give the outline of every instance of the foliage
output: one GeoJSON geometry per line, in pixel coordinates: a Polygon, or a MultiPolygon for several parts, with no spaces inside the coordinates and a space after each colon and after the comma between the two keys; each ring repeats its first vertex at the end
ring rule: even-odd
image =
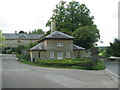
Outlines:
{"type": "Polygon", "coordinates": [[[22,29],[20,32],[19,30],[19,34],[26,34],[28,32],[24,32],[22,29]]]}
{"type": "Polygon", "coordinates": [[[111,55],[111,56],[120,57],[120,39],[115,39],[113,43],[110,43],[110,47],[108,47],[107,52],[107,53],[111,55]]]}
{"type": "Polygon", "coordinates": [[[2,53],[7,54],[11,54],[13,51],[15,54],[15,48],[11,47],[5,47],[2,49],[2,53]]]}
{"type": "Polygon", "coordinates": [[[44,34],[45,32],[41,29],[35,29],[31,32],[30,30],[29,33],[36,34],[44,34]]]}
{"type": "Polygon", "coordinates": [[[9,48],[7,51],[6,49],[6,54],[11,54],[12,52],[11,48],[10,50],[9,48]]]}
{"type": "Polygon", "coordinates": [[[20,61],[29,61],[30,57],[30,56],[26,54],[27,55],[24,54],[20,55],[22,54],[17,54],[16,56],[19,60],[20,61]]]}
{"type": "Polygon", "coordinates": [[[67,34],[72,35],[75,37],[74,42],[76,45],[81,46],[87,49],[88,49],[92,46],[93,46],[95,42],[97,42],[100,37],[99,32],[99,31],[93,21],[94,17],[90,15],[90,11],[86,6],[85,4],[80,4],[79,2],[73,1],[69,2],[68,4],[64,1],[63,0],[59,2],[60,3],[56,5],[56,9],[53,10],[53,14],[51,18],[48,21],[46,25],[46,26],[50,27],[51,26],[51,22],[52,20],[56,20],[56,30],[59,31],[60,31],[67,34]]]}
{"type": "Polygon", "coordinates": [[[95,42],[97,42],[100,37],[99,32],[100,31],[96,28],[95,24],[93,27],[93,25],[91,26],[83,26],[79,28],[75,31],[74,31],[72,35],[75,37],[74,42],[76,44],[87,49],[88,49],[93,46],[95,42]]]}
{"type": "Polygon", "coordinates": [[[15,49],[15,50],[17,54],[21,54],[22,52],[23,49],[24,51],[25,47],[24,45],[18,45],[15,49]]]}
{"type": "Polygon", "coordinates": [[[65,67],[63,68],[68,67],[72,67],[70,68],[74,67],[75,68],[76,67],[80,69],[83,68],[81,69],[92,70],[100,70],[105,69],[104,63],[100,61],[94,62],[94,60],[86,58],[80,58],[78,59],[69,59],[55,60],[38,60],[36,63],[41,66],[45,66],[60,67],[65,67]]]}
{"type": "Polygon", "coordinates": [[[98,62],[93,62],[93,60],[86,58],[79,58],[75,59],[66,59],[56,60],[58,59],[54,60],[38,60],[37,62],[33,62],[22,60],[19,62],[23,63],[37,66],[50,67],[58,68],[62,68],[77,69],[92,70],[101,70],[105,69],[105,65],[102,61],[98,60],[98,62]]]}
{"type": "Polygon", "coordinates": [[[56,9],[53,10],[53,14],[51,18],[48,21],[46,25],[47,26],[51,27],[50,26],[52,18],[53,19],[55,19],[57,23],[56,24],[56,30],[59,31],[65,31],[65,33],[69,34],[69,35],[78,28],[82,26],[93,25],[93,16],[90,16],[90,11],[86,6],[85,4],[80,4],[79,2],[73,1],[68,3],[68,4],[64,1],[60,1],[59,4],[56,5],[56,9]]]}
{"type": "Polygon", "coordinates": [[[34,43],[30,43],[26,46],[25,47],[27,50],[33,47],[39,43],[37,42],[32,42],[34,43]]]}
{"type": "Polygon", "coordinates": [[[110,55],[106,52],[108,51],[104,50],[102,52],[97,55],[105,57],[110,57],[110,55]]]}

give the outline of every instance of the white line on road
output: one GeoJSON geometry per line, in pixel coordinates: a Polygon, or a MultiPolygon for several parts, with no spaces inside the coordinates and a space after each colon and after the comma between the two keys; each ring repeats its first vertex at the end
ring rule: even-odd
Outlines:
{"type": "Polygon", "coordinates": [[[115,76],[119,78],[120,78],[120,76],[119,76],[116,74],[112,72],[108,69],[105,69],[115,76]]]}

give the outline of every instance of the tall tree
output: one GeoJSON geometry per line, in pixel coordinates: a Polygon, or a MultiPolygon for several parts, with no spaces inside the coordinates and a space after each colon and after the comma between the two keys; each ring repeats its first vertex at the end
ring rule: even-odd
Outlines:
{"type": "Polygon", "coordinates": [[[120,57],[120,39],[115,39],[113,43],[110,43],[110,47],[108,47],[107,52],[109,54],[112,56],[120,57]]]}
{"type": "Polygon", "coordinates": [[[48,21],[46,25],[50,27],[51,26],[51,22],[52,20],[56,20],[56,30],[59,31],[63,32],[67,34],[72,35],[75,37],[74,43],[87,49],[88,49],[94,45],[94,43],[98,41],[100,37],[99,31],[93,21],[94,18],[95,17],[90,15],[90,11],[86,6],[85,4],[81,4],[78,2],[74,1],[70,2],[67,4],[64,0],[60,1],[60,3],[56,5],[56,9],[53,10],[53,14],[51,18],[48,21]]]}
{"type": "Polygon", "coordinates": [[[98,41],[99,37],[100,39],[99,31],[96,27],[95,25],[90,25],[92,26],[83,26],[77,29],[75,30],[77,31],[75,31],[71,34],[75,37],[74,42],[74,43],[87,49],[92,48],[90,47],[94,46],[94,42],[98,41]]]}
{"type": "Polygon", "coordinates": [[[55,19],[57,23],[56,24],[56,30],[64,32],[68,34],[72,34],[72,32],[76,30],[78,28],[82,26],[91,25],[93,24],[93,16],[90,16],[90,11],[86,6],[85,4],[80,4],[79,2],[73,1],[68,3],[68,4],[64,1],[60,1],[60,2],[57,6],[56,4],[56,9],[53,10],[53,14],[51,18],[48,21],[46,25],[47,26],[51,27],[50,26],[51,19],[55,19]]]}
{"type": "Polygon", "coordinates": [[[18,32],[20,33],[18,34],[27,34],[27,32],[25,32],[22,30],[18,32]]]}

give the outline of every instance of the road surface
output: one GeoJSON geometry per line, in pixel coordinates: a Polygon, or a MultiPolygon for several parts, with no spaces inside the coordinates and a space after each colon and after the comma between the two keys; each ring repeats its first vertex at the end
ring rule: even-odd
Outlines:
{"type": "Polygon", "coordinates": [[[109,72],[105,70],[97,71],[84,70],[72,69],[62,69],[48,68],[35,66],[24,64],[21,63],[17,61],[15,55],[3,55],[2,64],[3,71],[2,75],[2,87],[5,88],[118,88],[118,83],[114,79],[109,72]]]}
{"type": "Polygon", "coordinates": [[[120,67],[120,64],[116,63],[112,61],[108,60],[104,59],[106,60],[104,60],[106,65],[106,69],[107,69],[116,76],[119,76],[120,78],[120,75],[117,74],[119,74],[118,71],[118,67],[120,67]]]}

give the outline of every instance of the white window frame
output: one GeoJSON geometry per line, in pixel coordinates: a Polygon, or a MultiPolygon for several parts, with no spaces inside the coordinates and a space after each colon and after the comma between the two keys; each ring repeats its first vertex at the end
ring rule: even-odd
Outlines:
{"type": "Polygon", "coordinates": [[[63,52],[57,52],[57,58],[59,59],[63,59],[63,52]]]}
{"type": "Polygon", "coordinates": [[[50,52],[50,58],[54,58],[54,52],[50,52]]]}
{"type": "Polygon", "coordinates": [[[57,45],[58,46],[60,47],[64,45],[63,44],[62,42],[58,42],[57,45]]]}
{"type": "Polygon", "coordinates": [[[66,52],[66,58],[70,58],[70,52],[66,52]]]}

